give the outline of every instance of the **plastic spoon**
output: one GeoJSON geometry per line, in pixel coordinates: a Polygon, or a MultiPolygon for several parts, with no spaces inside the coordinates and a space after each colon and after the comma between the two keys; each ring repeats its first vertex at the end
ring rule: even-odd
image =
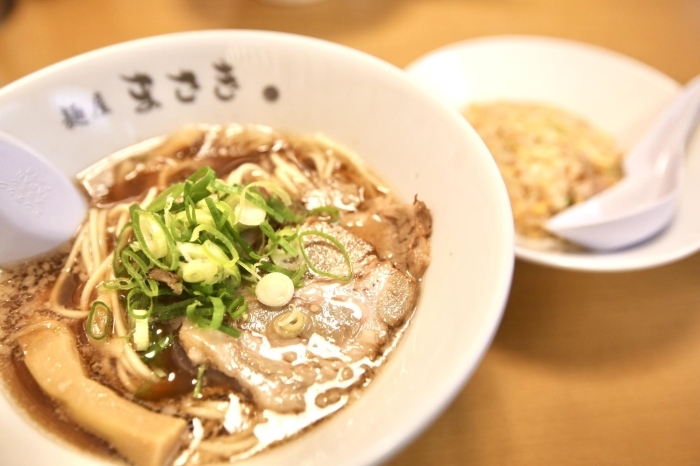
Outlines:
{"type": "Polygon", "coordinates": [[[613,250],[628,247],[645,240],[658,233],[670,223],[675,213],[683,179],[686,141],[693,129],[700,105],[700,75],[688,83],[664,110],[645,134],[628,153],[624,162],[625,177],[617,184],[582,203],[571,207],[554,216],[547,222],[546,227],[550,232],[579,244],[598,250],[613,250]]]}
{"type": "Polygon", "coordinates": [[[72,182],[52,164],[29,147],[12,137],[0,132],[0,266],[27,259],[50,250],[68,241],[76,231],[86,212],[86,201],[72,182]]]}

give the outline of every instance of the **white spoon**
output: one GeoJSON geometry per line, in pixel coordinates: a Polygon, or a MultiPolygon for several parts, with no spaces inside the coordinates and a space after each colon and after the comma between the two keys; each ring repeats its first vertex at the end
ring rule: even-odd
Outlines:
{"type": "Polygon", "coordinates": [[[629,151],[624,162],[624,178],[615,185],[580,204],[571,207],[552,217],[546,224],[547,230],[561,237],[593,249],[604,250],[622,249],[643,241],[658,233],[672,221],[677,206],[683,177],[686,141],[693,129],[700,105],[700,75],[688,83],[664,110],[645,134],[629,151]]]}
{"type": "Polygon", "coordinates": [[[0,131],[0,265],[6,265],[26,259],[48,251],[68,241],[76,231],[86,212],[86,201],[72,182],[52,164],[29,147],[0,131]]]}

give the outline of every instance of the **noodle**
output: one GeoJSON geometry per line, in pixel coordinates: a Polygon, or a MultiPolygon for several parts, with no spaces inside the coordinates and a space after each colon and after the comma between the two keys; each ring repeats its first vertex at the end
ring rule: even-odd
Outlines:
{"type": "Polygon", "coordinates": [[[276,167],[274,174],[276,178],[280,181],[287,191],[294,195],[298,194],[300,190],[300,187],[308,186],[308,178],[302,174],[298,168],[292,164],[284,160],[277,154],[272,153],[271,158],[276,167]]]}
{"type": "Polygon", "coordinates": [[[83,264],[85,271],[89,274],[91,274],[95,266],[90,249],[90,241],[85,239],[84,235],[81,239],[81,254],[80,254],[83,264]]]}
{"type": "Polygon", "coordinates": [[[80,300],[80,309],[87,310],[90,306],[90,297],[95,290],[98,284],[102,282],[105,274],[107,273],[112,264],[112,254],[111,254],[103,260],[95,271],[90,276],[83,289],[80,300]]]}
{"type": "Polygon", "coordinates": [[[117,364],[116,367],[117,374],[119,379],[122,384],[130,393],[135,393],[138,389],[138,385],[134,384],[129,375],[126,371],[124,364],[117,364]]]}
{"type": "Polygon", "coordinates": [[[53,308],[54,312],[59,315],[71,319],[85,319],[88,315],[89,311],[77,310],[72,310],[64,308],[53,308]]]}
{"type": "Polygon", "coordinates": [[[256,180],[261,179],[268,180],[269,176],[258,164],[250,163],[244,163],[230,173],[227,179],[228,184],[242,184],[248,175],[256,180]]]}
{"type": "Polygon", "coordinates": [[[126,344],[122,347],[124,348],[123,359],[120,359],[120,362],[123,362],[131,368],[134,374],[144,379],[154,381],[158,380],[157,376],[143,363],[131,345],[126,344]]]}
{"type": "Polygon", "coordinates": [[[251,433],[241,439],[237,437],[229,438],[224,437],[215,441],[202,441],[199,446],[200,451],[216,454],[218,456],[229,457],[247,450],[253,447],[258,443],[258,439],[251,433]]]}
{"type": "Polygon", "coordinates": [[[114,320],[115,332],[119,337],[123,337],[127,335],[127,332],[125,316],[117,295],[116,291],[111,291],[109,294],[110,298],[111,308],[118,312],[114,312],[114,320]]]}

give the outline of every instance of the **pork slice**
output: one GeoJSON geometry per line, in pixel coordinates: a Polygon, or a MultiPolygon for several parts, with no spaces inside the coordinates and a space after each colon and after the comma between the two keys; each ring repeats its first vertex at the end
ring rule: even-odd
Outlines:
{"type": "Polygon", "coordinates": [[[343,226],[350,232],[367,242],[373,245],[379,258],[392,261],[400,270],[409,272],[414,278],[421,278],[430,262],[430,248],[429,239],[432,233],[432,217],[430,211],[423,202],[416,199],[412,205],[400,204],[388,198],[378,197],[367,202],[367,206],[361,211],[345,214],[343,218],[343,226]]]}
{"type": "MultiPolygon", "coordinates": [[[[368,354],[374,354],[386,340],[388,329],[401,323],[413,309],[418,295],[418,282],[413,276],[397,268],[388,260],[380,261],[374,253],[373,246],[340,226],[321,222],[314,222],[304,227],[331,235],[345,248],[353,263],[353,279],[346,283],[308,272],[304,279],[304,286],[296,291],[290,305],[281,309],[264,306],[251,296],[247,296],[249,304],[249,319],[240,328],[265,334],[273,344],[289,344],[289,341],[278,341],[271,324],[275,317],[295,306],[311,318],[311,324],[300,336],[307,339],[315,332],[332,343],[344,347],[354,344],[363,339],[368,354]]],[[[347,265],[341,252],[324,238],[312,236],[312,240],[305,241],[305,249],[310,260],[321,269],[329,270],[338,275],[344,275],[347,271],[347,265]]]]}
{"type": "MultiPolygon", "coordinates": [[[[374,247],[366,241],[337,224],[331,224],[324,222],[314,221],[304,225],[301,231],[317,231],[331,236],[345,248],[353,265],[353,276],[360,274],[371,258],[374,247]]],[[[324,238],[314,235],[306,235],[304,239],[304,249],[309,260],[318,269],[340,276],[345,276],[347,272],[347,262],[341,251],[331,242],[324,238]]],[[[311,271],[307,271],[306,279],[324,279],[311,271]]]]}
{"type": "Polygon", "coordinates": [[[366,302],[372,303],[371,307],[377,318],[390,327],[394,327],[404,321],[413,309],[416,303],[418,295],[418,284],[415,278],[397,269],[388,261],[382,261],[367,274],[357,283],[356,288],[365,298],[366,302]]]}
{"type": "Polygon", "coordinates": [[[218,331],[198,328],[186,320],[179,331],[179,340],[191,361],[197,365],[205,364],[213,367],[236,380],[249,391],[256,403],[264,409],[269,409],[284,413],[304,411],[306,405],[304,397],[306,391],[316,380],[316,369],[310,364],[293,364],[283,360],[277,360],[262,356],[260,352],[263,339],[252,332],[245,332],[237,339],[218,331]]]}
{"type": "MultiPolygon", "coordinates": [[[[245,294],[249,304],[247,320],[239,325],[243,335],[239,338],[233,338],[217,331],[199,329],[187,322],[183,324],[179,336],[181,344],[194,364],[205,364],[235,379],[248,391],[260,407],[280,412],[300,412],[306,407],[305,394],[312,385],[332,379],[344,364],[376,356],[386,342],[390,329],[402,323],[412,311],[418,297],[418,283],[416,278],[394,266],[390,260],[381,261],[372,252],[372,246],[339,226],[320,223],[306,226],[333,236],[345,247],[354,264],[353,277],[349,282],[343,282],[309,272],[304,279],[304,286],[296,291],[289,305],[279,308],[271,308],[260,303],[251,292],[245,294]],[[273,320],[282,313],[289,312],[294,307],[303,312],[309,320],[309,325],[298,337],[287,339],[275,334],[273,320]],[[340,350],[337,354],[319,355],[311,342],[320,338],[340,350]],[[294,353],[303,356],[299,359],[271,358],[269,347],[283,350],[274,354],[294,353]],[[307,349],[300,353],[291,346],[300,344],[307,349]],[[316,355],[309,359],[306,351],[316,355]]],[[[321,268],[343,276],[347,271],[345,260],[337,248],[321,238],[312,237],[305,246],[310,259],[321,268]]]]}

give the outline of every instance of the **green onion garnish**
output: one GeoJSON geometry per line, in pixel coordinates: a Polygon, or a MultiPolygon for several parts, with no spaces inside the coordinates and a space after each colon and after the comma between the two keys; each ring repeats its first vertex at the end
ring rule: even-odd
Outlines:
{"type": "MultiPolygon", "coordinates": [[[[236,325],[249,309],[242,287],[250,286],[252,291],[260,281],[265,281],[259,289],[270,303],[277,305],[283,301],[270,298],[279,291],[287,301],[293,289],[301,285],[304,274],[310,269],[317,274],[347,282],[352,276],[352,267],[348,253],[340,243],[330,235],[315,231],[299,231],[302,223],[310,216],[331,222],[338,220],[338,210],[333,207],[322,207],[309,211],[294,203],[288,193],[278,186],[267,181],[234,186],[218,179],[211,168],[203,167],[186,179],[165,189],[144,209],[136,205],[130,207],[130,221],[119,234],[115,245],[113,265],[116,278],[103,283],[103,288],[117,291],[134,327],[134,340],[138,350],[148,354],[163,351],[153,346],[164,338],[153,324],[185,317],[198,327],[220,331],[235,338],[241,334],[236,325]],[[340,250],[348,265],[348,274],[342,277],[320,269],[310,262],[302,245],[304,236],[320,236],[340,250]],[[276,284],[283,286],[285,290],[276,290],[276,284]]],[[[95,304],[90,314],[90,325],[107,320],[111,326],[111,311],[104,303],[95,304]]],[[[109,331],[90,329],[91,337],[104,338],[109,331]]]]}
{"type": "Polygon", "coordinates": [[[347,251],[343,245],[336,239],[332,236],[326,233],[314,230],[308,230],[300,233],[299,236],[301,242],[304,236],[318,236],[328,241],[336,247],[341,253],[347,265],[348,271],[347,275],[341,276],[318,269],[309,259],[303,246],[301,247],[302,255],[308,266],[311,270],[320,275],[341,281],[347,282],[351,280],[353,275],[353,264],[347,251]]]}
{"type": "Polygon", "coordinates": [[[203,378],[206,368],[204,365],[200,365],[198,368],[196,381],[194,389],[193,396],[195,398],[201,398],[202,394],[201,393],[203,381],[203,378]]]}
{"type": "Polygon", "coordinates": [[[105,338],[111,330],[113,317],[110,307],[102,301],[95,301],[92,305],[86,321],[86,332],[89,337],[95,340],[101,340],[105,338]],[[94,331],[97,326],[97,332],[94,331]],[[103,309],[102,313],[99,309],[103,309]]]}

